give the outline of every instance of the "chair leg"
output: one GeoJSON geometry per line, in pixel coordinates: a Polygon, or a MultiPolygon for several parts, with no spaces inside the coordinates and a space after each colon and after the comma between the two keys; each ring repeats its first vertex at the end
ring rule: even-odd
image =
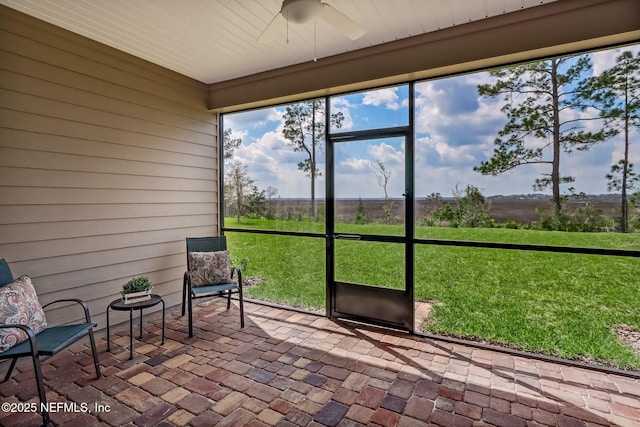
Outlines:
{"type": "Polygon", "coordinates": [[[187,296],[188,302],[188,321],[189,337],[193,337],[193,327],[192,322],[193,324],[192,296],[190,291],[189,291],[187,296]]]}
{"type": "Polygon", "coordinates": [[[241,328],[244,328],[244,314],[243,297],[242,288],[240,288],[239,291],[239,304],[240,310],[241,324],[241,328]]]}
{"type": "Polygon", "coordinates": [[[46,409],[47,405],[46,396],[40,362],[39,358],[37,354],[32,353],[32,359],[34,367],[35,378],[37,385],[39,397],[41,404],[43,423],[44,426],[48,426],[50,421],[48,412],[46,409]]]}
{"type": "Polygon", "coordinates": [[[90,328],[89,333],[90,343],[91,345],[94,362],[96,373],[96,379],[99,379],[101,376],[100,368],[97,351],[96,345],[94,337],[93,330],[91,329],[90,328]]]}
{"type": "Polygon", "coordinates": [[[184,316],[185,314],[185,307],[187,296],[187,283],[186,276],[183,280],[183,287],[182,304],[181,315],[184,316]]]}
{"type": "Polygon", "coordinates": [[[231,290],[228,291],[227,300],[227,310],[229,310],[231,305],[231,294],[232,294],[231,290]]]}
{"type": "Polygon", "coordinates": [[[11,359],[11,363],[4,379],[2,382],[3,383],[9,380],[10,378],[17,361],[18,357],[11,359]]]}

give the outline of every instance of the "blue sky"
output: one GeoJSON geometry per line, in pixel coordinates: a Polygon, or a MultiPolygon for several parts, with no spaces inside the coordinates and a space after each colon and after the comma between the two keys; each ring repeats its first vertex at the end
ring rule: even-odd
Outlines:
{"type": "MultiPolygon", "coordinates": [[[[456,188],[463,189],[469,184],[475,185],[486,195],[531,194],[535,179],[550,170],[546,165],[526,165],[496,176],[484,176],[472,170],[493,153],[494,140],[508,119],[501,110],[502,100],[479,97],[477,90],[478,84],[493,82],[487,71],[420,83],[416,84],[415,116],[415,178],[417,199],[438,191],[443,197],[451,197],[456,188]]],[[[234,155],[244,163],[260,188],[275,187],[282,198],[307,198],[310,193],[310,179],[296,166],[305,158],[303,154],[294,152],[282,135],[285,106],[224,115],[224,129],[232,128],[233,138],[241,138],[243,142],[234,155]]],[[[339,143],[336,147],[336,197],[383,198],[383,190],[377,179],[380,174],[375,161],[381,161],[390,174],[388,188],[390,197],[400,197],[404,190],[404,142],[402,138],[339,143]]],[[[407,125],[408,119],[408,86],[401,86],[331,98],[331,111],[340,111],[344,116],[342,131],[407,125]]],[[[593,147],[588,151],[561,155],[561,174],[575,176],[574,189],[590,194],[607,193],[606,175],[612,165],[622,158],[622,139],[616,138],[593,147]]],[[[592,53],[593,74],[598,74],[613,65],[621,49],[592,53]]],[[[631,161],[640,165],[640,143],[637,131],[632,137],[631,161]]],[[[316,185],[316,197],[324,197],[324,150],[320,152],[322,174],[316,185]]],[[[623,50],[640,51],[638,45],[623,50]]],[[[570,185],[562,187],[565,192],[570,185]]]]}

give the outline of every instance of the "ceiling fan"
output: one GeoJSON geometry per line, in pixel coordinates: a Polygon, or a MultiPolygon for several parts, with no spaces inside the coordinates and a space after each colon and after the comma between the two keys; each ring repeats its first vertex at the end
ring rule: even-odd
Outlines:
{"type": "Polygon", "coordinates": [[[332,6],[319,0],[284,0],[281,9],[258,38],[258,43],[268,43],[272,41],[285,30],[289,22],[300,24],[315,21],[319,19],[323,20],[348,37],[353,40],[357,39],[363,35],[365,31],[362,27],[332,6]]]}

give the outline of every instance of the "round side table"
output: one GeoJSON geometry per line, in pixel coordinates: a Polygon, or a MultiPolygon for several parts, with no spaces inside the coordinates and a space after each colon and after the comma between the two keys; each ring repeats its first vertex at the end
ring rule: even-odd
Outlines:
{"type": "Polygon", "coordinates": [[[142,338],[142,311],[143,309],[152,307],[160,303],[162,304],[162,340],[161,345],[163,345],[165,341],[165,303],[161,296],[156,294],[151,294],[151,298],[148,300],[129,304],[125,304],[122,298],[111,301],[106,310],[107,320],[107,351],[110,351],[110,335],[109,310],[124,311],[129,311],[130,331],[130,355],[129,359],[133,359],[133,314],[134,310],[139,310],[140,314],[140,331],[139,338],[142,338]]]}

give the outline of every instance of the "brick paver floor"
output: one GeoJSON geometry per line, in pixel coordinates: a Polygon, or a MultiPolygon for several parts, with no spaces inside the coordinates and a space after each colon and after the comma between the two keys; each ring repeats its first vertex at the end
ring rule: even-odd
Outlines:
{"type": "MultiPolygon", "coordinates": [[[[240,330],[237,308],[227,311],[222,299],[197,304],[194,322],[196,337],[186,337],[186,317],[179,316],[179,310],[167,311],[166,345],[160,346],[160,319],[145,320],[145,336],[134,342],[135,358],[128,361],[128,327],[120,327],[112,337],[112,353],[107,353],[104,333],[98,335],[98,348],[104,376],[96,381],[89,349],[84,342],[42,364],[49,402],[58,402],[58,411],[50,413],[54,424],[64,426],[340,426],[559,426],[640,425],[640,379],[534,360],[476,348],[333,321],[325,318],[251,303],[246,303],[246,327],[240,330]]],[[[5,403],[38,402],[30,364],[22,363],[9,382],[0,385],[0,399],[5,403]]],[[[42,421],[38,413],[0,411],[1,426],[37,425],[42,421]]]]}

